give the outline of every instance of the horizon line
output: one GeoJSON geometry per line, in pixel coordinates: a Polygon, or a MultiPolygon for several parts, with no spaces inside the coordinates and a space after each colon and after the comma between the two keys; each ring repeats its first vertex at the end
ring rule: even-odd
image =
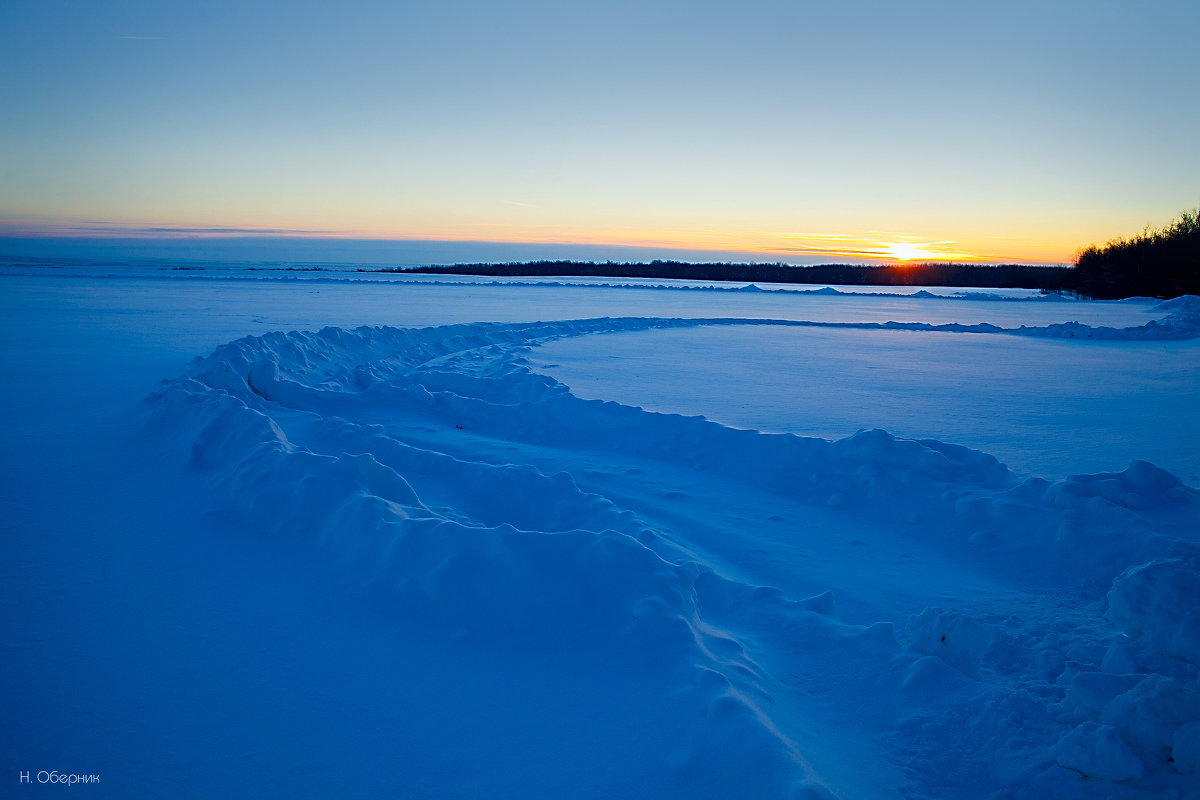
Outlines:
{"type": "MultiPolygon", "coordinates": [[[[491,239],[487,238],[378,235],[360,231],[317,230],[274,227],[251,228],[242,226],[126,226],[103,222],[39,225],[0,218],[0,241],[93,246],[99,250],[127,247],[162,247],[172,249],[190,245],[235,248],[239,244],[260,246],[273,243],[295,247],[386,247],[436,248],[459,247],[472,250],[480,248],[550,250],[558,249],[590,251],[589,261],[606,252],[638,251],[645,254],[634,259],[639,262],[654,254],[694,260],[695,256],[726,261],[732,256],[789,263],[825,258],[874,263],[952,263],[990,265],[1068,266],[1071,262],[996,253],[940,252],[936,248],[955,243],[949,240],[932,241],[914,234],[859,236],[843,234],[709,234],[709,241],[682,242],[669,236],[628,241],[612,241],[617,237],[585,237],[491,239]],[[755,247],[749,239],[768,240],[755,247]]],[[[473,256],[457,259],[458,263],[517,263],[546,260],[574,260],[566,252],[559,256],[532,255],[513,258],[498,254],[494,257],[473,256]]],[[[348,253],[323,263],[355,263],[354,254],[348,253]]],[[[436,263],[422,258],[419,263],[436,263]]]]}

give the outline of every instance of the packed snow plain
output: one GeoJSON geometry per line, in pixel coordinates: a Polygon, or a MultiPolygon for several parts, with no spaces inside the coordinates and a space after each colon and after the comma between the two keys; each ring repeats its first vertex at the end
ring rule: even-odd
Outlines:
{"type": "Polygon", "coordinates": [[[103,797],[458,797],[1135,798],[1200,796],[1200,495],[1197,491],[1200,300],[1094,303],[1019,292],[924,291],[587,280],[502,280],[234,270],[44,269],[23,265],[0,272],[3,308],[4,635],[1,642],[5,794],[61,791],[37,782],[41,771],[102,777],[70,792],[103,797]]]}

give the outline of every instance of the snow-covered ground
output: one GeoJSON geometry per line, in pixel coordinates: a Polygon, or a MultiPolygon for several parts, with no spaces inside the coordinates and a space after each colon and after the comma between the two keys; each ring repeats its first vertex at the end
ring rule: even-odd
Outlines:
{"type": "Polygon", "coordinates": [[[1166,345],[1160,341],[1103,341],[1081,346],[1071,339],[892,330],[858,330],[746,326],[738,327],[696,327],[560,339],[541,346],[530,357],[538,369],[568,385],[577,396],[612,400],[654,411],[705,416],[730,426],[837,439],[874,426],[906,438],[937,438],[989,452],[1017,471],[1050,477],[1121,469],[1134,459],[1148,460],[1175,473],[1191,486],[1200,485],[1200,414],[1200,364],[1192,344],[1166,345]]]}
{"type": "Polygon", "coordinates": [[[556,797],[1131,798],[1200,796],[1200,495],[1197,490],[1200,303],[1195,300],[1088,303],[1019,292],[814,291],[803,287],[692,286],[681,282],[432,280],[381,275],[12,269],[0,274],[4,526],[1,659],[5,794],[59,791],[37,782],[42,771],[102,777],[70,791],[97,797],[556,797]]]}

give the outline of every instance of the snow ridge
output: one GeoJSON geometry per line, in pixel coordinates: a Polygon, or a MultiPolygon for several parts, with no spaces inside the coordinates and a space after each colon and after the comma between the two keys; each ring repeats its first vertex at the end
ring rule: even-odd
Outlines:
{"type": "Polygon", "coordinates": [[[697,325],[811,325],[1096,338],[1196,337],[1200,318],[1195,298],[1166,306],[1167,319],[1126,330],[1069,325],[1017,329],[912,323],[827,323],[733,319],[600,319],[518,324],[470,324],[421,329],[367,328],[269,334],[230,342],[148,397],[152,430],[227,510],[301,546],[317,548],[355,579],[385,587],[401,612],[474,638],[619,649],[636,655],[646,676],[671,690],[685,734],[669,760],[688,796],[856,797],[854,780],[810,758],[811,728],[835,716],[829,703],[869,705],[894,730],[890,752],[865,750],[868,763],[903,765],[912,796],[968,796],[947,762],[975,777],[978,795],[1088,797],[1084,774],[1142,797],[1185,786],[1195,777],[1198,625],[1196,615],[1167,611],[1196,601],[1200,494],[1151,464],[1136,461],[1120,473],[1020,480],[988,454],[933,440],[905,440],[876,429],[835,441],[727,428],[710,421],[577,398],[563,384],[529,370],[522,357],[531,345],[560,337],[697,325]],[[733,576],[681,525],[664,525],[649,509],[645,473],[657,469],[685,472],[697,482],[780,499],[1020,571],[1040,586],[1071,586],[1091,609],[1107,594],[1110,616],[1067,630],[1014,628],[1010,618],[932,606],[914,614],[900,634],[891,620],[855,625],[841,620],[832,593],[795,598],[767,584],[733,576]],[[819,702],[791,687],[793,673],[832,699],[819,702]],[[936,721],[970,717],[982,708],[992,710],[957,731],[936,721]],[[1005,740],[1006,763],[987,764],[987,748],[1005,740]],[[860,685],[846,686],[842,673],[862,676],[860,685]],[[1006,732],[1001,721],[1017,719],[1022,730],[1006,732]]]}

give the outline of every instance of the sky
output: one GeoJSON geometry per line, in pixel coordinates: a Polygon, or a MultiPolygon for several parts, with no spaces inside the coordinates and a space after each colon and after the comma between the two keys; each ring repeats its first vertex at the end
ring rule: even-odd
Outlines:
{"type": "Polygon", "coordinates": [[[968,2],[575,2],[546,0],[405,2],[0,1],[0,249],[70,239],[87,242],[267,239],[317,247],[376,240],[470,244],[471,253],[536,252],[539,257],[731,252],[752,260],[798,263],[915,258],[1063,263],[1080,247],[1162,225],[1200,203],[1200,47],[1200,2],[968,2]]]}

